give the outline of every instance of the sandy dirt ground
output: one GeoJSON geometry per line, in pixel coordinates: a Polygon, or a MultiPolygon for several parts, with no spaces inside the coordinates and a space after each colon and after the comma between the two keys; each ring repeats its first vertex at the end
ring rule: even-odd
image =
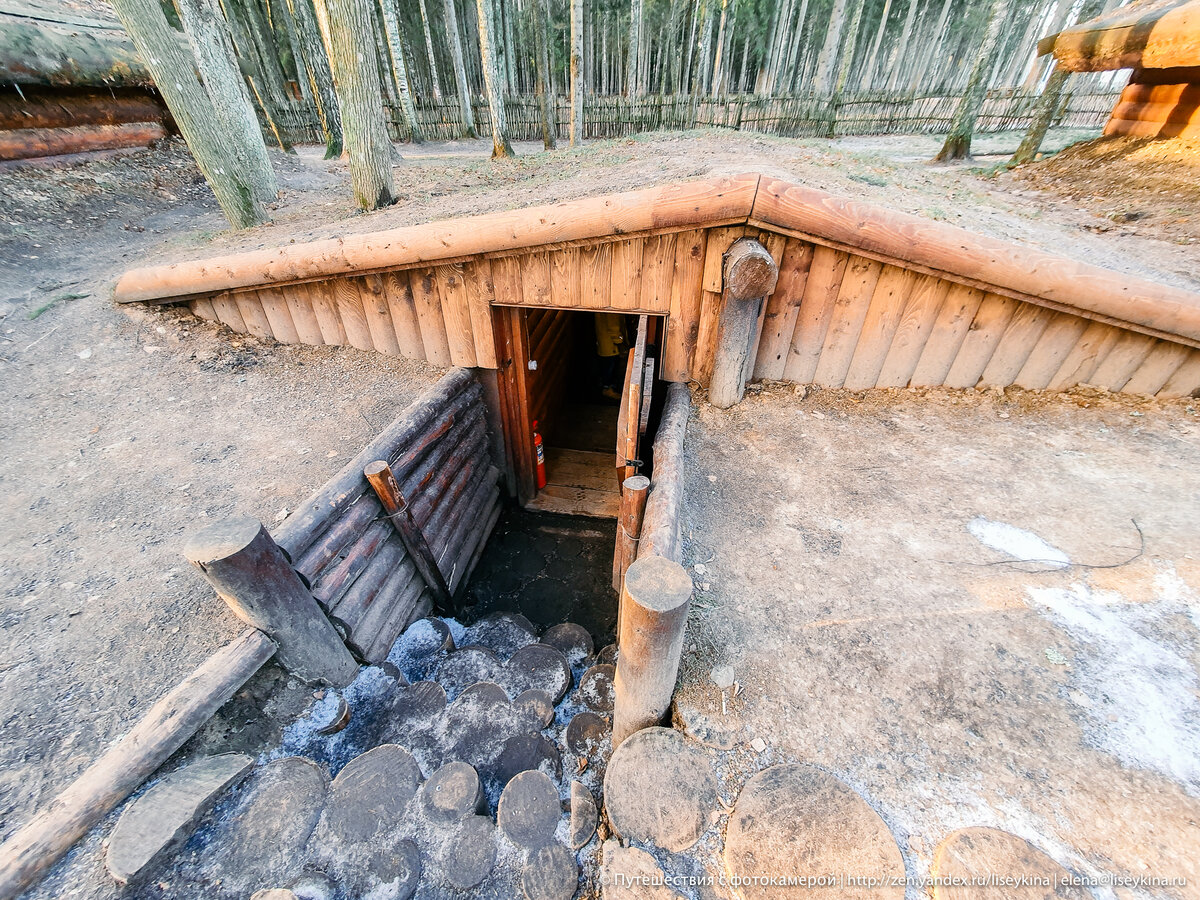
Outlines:
{"type": "MultiPolygon", "coordinates": [[[[1095,230],[1111,220],[1103,205],[1028,186],[986,170],[1016,148],[1017,134],[980,139],[976,166],[927,166],[938,142],[932,138],[789,140],[715,131],[601,142],[548,155],[525,145],[516,161],[491,162],[483,142],[403,148],[407,160],[395,169],[401,204],[388,210],[356,215],[343,162],[322,160],[316,148],[274,158],[282,188],[272,224],[231,234],[187,152],[176,141],[135,153],[105,154],[70,164],[0,168],[0,377],[4,386],[0,438],[0,705],[0,839],[27,820],[165,691],[239,626],[184,563],[178,551],[188,532],[207,519],[239,512],[272,522],[321,483],[440,373],[428,367],[345,349],[282,347],[231,334],[174,309],[116,308],[109,297],[117,276],[136,265],[533,204],[719,173],[760,170],[1173,283],[1197,285],[1196,251],[1186,235],[1095,230]]],[[[58,879],[84,897],[112,889],[58,879]]],[[[1118,430],[1112,438],[1130,458],[1139,443],[1118,430]]],[[[1181,203],[1194,223],[1198,205],[1194,186],[1181,203]]],[[[247,721],[266,703],[265,694],[245,700],[247,721]]],[[[780,470],[804,473],[806,461],[781,459],[780,470]]],[[[1050,137],[1056,148],[1080,135],[1066,133],[1050,137]]],[[[99,843],[94,833],[79,854],[93,854],[99,843]]],[[[1148,409],[1143,426],[1161,415],[1148,409]]]]}
{"type": "Polygon", "coordinates": [[[728,412],[701,403],[687,438],[686,561],[698,586],[677,705],[680,717],[709,742],[734,747],[721,756],[726,802],[732,803],[746,777],[774,762],[812,762],[846,781],[879,812],[898,841],[909,875],[927,876],[938,843],[956,827],[994,826],[1022,836],[1077,874],[1184,877],[1189,887],[1164,891],[1096,891],[1096,897],[1200,897],[1200,827],[1200,565],[1198,561],[1200,429],[1195,402],[1140,403],[1084,390],[1056,397],[1023,392],[810,391],[803,399],[791,385],[769,386],[728,412]],[[724,715],[712,668],[732,665],[741,692],[727,691],[724,715]],[[749,744],[757,737],[768,746],[759,754],[749,744]]]}

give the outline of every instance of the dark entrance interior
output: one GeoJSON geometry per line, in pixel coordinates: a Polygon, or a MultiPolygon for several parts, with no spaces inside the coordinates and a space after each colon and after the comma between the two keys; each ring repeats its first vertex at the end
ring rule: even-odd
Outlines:
{"type": "Polygon", "coordinates": [[[613,519],[619,514],[620,481],[639,467],[644,435],[652,431],[661,318],[595,311],[532,308],[498,308],[494,315],[500,366],[498,382],[505,441],[513,490],[522,506],[539,511],[613,519]],[[537,487],[537,453],[533,439],[535,421],[543,441],[547,484],[537,487]]]}
{"type": "Polygon", "coordinates": [[[493,612],[517,611],[542,628],[568,621],[583,625],[600,647],[614,639],[616,600],[612,579],[615,520],[619,512],[621,479],[639,468],[623,464],[644,456],[653,433],[657,363],[661,319],[627,314],[533,308],[496,308],[495,317],[499,362],[498,387],[509,473],[515,499],[504,511],[463,596],[463,618],[469,622],[493,612]],[[543,441],[547,484],[538,488],[534,422],[543,441]]]}

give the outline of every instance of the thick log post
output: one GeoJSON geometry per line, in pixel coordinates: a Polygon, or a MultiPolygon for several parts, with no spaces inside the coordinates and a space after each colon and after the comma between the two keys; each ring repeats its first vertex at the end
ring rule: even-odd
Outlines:
{"type": "Polygon", "coordinates": [[[97,760],[45,808],[0,846],[0,899],[11,900],[28,888],[84,835],[135,790],[200,728],[273,654],[276,645],[259,630],[249,630],[218,651],[149,709],[141,721],[97,760]]]}
{"type": "Polygon", "coordinates": [[[357,666],[333,626],[280,549],[258,520],[247,516],[215,523],[194,534],[185,545],[184,554],[200,571],[238,617],[264,632],[278,644],[277,659],[286,669],[305,681],[321,681],[337,686],[349,684],[357,674],[357,666]]]}
{"type": "Polygon", "coordinates": [[[693,585],[685,569],[678,563],[662,557],[653,556],[636,560],[627,570],[621,597],[622,614],[618,639],[620,649],[614,683],[615,701],[612,743],[614,750],[628,736],[644,728],[659,724],[669,709],[679,669],[693,585]]]}
{"type": "Polygon", "coordinates": [[[746,377],[751,365],[751,344],[764,298],[774,290],[778,275],[778,266],[762,244],[752,239],[742,239],[735,242],[725,254],[722,304],[714,366],[709,388],[709,400],[715,406],[723,409],[739,403],[744,393],[746,377]]]}
{"type": "Polygon", "coordinates": [[[625,479],[622,485],[620,508],[614,556],[613,583],[614,590],[620,592],[625,573],[629,566],[637,558],[637,547],[640,537],[645,507],[650,481],[646,476],[635,475],[625,479]]]}
{"type": "Polygon", "coordinates": [[[401,492],[390,466],[386,461],[378,460],[365,467],[364,474],[374,490],[421,577],[429,587],[439,610],[451,611],[450,592],[426,539],[413,517],[408,504],[401,492]]]}

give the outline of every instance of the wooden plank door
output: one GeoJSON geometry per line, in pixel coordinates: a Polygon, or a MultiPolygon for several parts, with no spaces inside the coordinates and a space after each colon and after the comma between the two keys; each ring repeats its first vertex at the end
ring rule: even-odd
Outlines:
{"type": "Polygon", "coordinates": [[[637,333],[633,348],[628,357],[626,375],[620,405],[617,429],[616,464],[619,487],[628,477],[636,474],[641,464],[639,457],[639,441],[641,432],[643,392],[646,382],[646,350],[648,323],[648,316],[642,314],[638,319],[637,333]]]}

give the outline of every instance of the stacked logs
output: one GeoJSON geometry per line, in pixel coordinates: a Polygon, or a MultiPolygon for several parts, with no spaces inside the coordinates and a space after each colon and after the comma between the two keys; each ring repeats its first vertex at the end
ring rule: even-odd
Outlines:
{"type": "Polygon", "coordinates": [[[1123,135],[1132,137],[1183,138],[1200,137],[1200,66],[1188,68],[1160,69],[1136,69],[1113,110],[1104,130],[1104,135],[1123,135]]]}
{"type": "Polygon", "coordinates": [[[352,652],[367,662],[381,662],[404,627],[432,611],[434,596],[363,472],[379,460],[388,463],[413,521],[423,535],[451,596],[461,587],[474,566],[499,515],[499,473],[490,460],[482,389],[469,370],[458,368],[443,377],[285,521],[274,536],[345,639],[352,652]]]}

